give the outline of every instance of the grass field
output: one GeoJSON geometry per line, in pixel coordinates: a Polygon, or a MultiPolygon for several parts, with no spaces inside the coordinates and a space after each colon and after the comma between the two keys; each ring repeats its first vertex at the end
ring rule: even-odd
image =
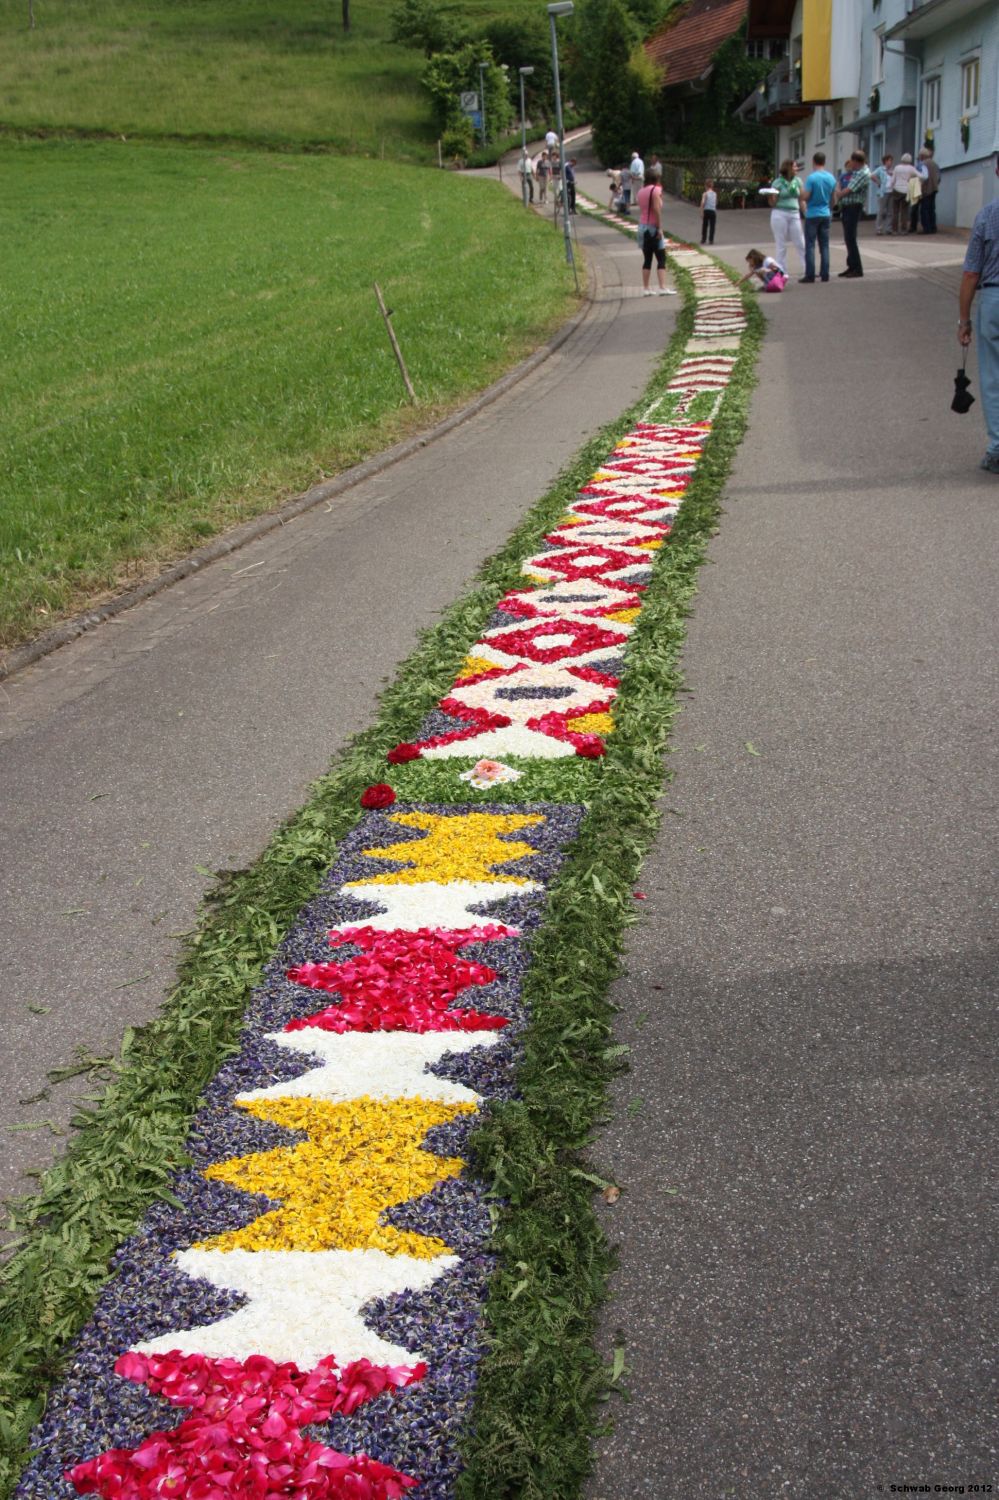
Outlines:
{"type": "MultiPolygon", "coordinates": [[[[363,0],[352,7],[352,30],[344,37],[337,0],[283,0],[279,7],[247,0],[35,0],[36,30],[28,30],[27,0],[0,0],[0,125],[30,130],[68,128],[143,136],[213,137],[277,146],[311,144],[345,152],[429,162],[435,146],[428,101],[418,88],[423,55],[390,42],[392,0],[363,0]]],[[[462,0],[461,13],[471,19],[538,10],[536,0],[462,0]]]]}
{"type": "Polygon", "coordinates": [[[281,493],[348,465],[482,385],[567,315],[571,285],[550,226],[526,215],[500,186],[426,170],[347,158],[152,146],[47,142],[0,145],[5,201],[0,243],[5,273],[0,286],[0,474],[0,645],[30,636],[98,590],[115,587],[247,516],[273,508],[281,493]],[[370,285],[377,278],[385,291],[422,405],[416,417],[407,406],[370,285]]]}

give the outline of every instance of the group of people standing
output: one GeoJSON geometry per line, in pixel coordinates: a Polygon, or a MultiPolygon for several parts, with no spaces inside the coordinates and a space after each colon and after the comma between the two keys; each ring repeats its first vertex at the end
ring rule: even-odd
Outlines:
{"type": "MultiPolygon", "coordinates": [[[[609,197],[608,206],[609,210],[628,214],[632,201],[637,202],[643,188],[647,183],[645,162],[636,147],[632,153],[629,163],[619,168],[608,169],[609,197]]],[[[658,157],[654,155],[649,158],[648,168],[658,168],[661,180],[661,164],[658,157]]]]}
{"type": "Polygon", "coordinates": [[[863,266],[856,235],[872,182],[878,195],[877,234],[936,233],[936,200],[941,174],[928,147],[922,148],[916,166],[910,154],[904,154],[896,166],[892,154],[885,154],[873,173],[868,167],[865,152],[855,149],[837,177],[826,169],[824,152],[814,153],[811,174],[803,181],[797,174],[797,165],[791,158],[784,161],[769,190],[773,197],[771,224],[775,245],[774,258],[786,271],[788,245],[797,251],[803,272],[801,282],[815,282],[815,246],[819,248],[820,280],[829,281],[829,230],[833,209],[838,206],[847,256],[847,268],[839,276],[850,280],[863,277],[863,266]]]}
{"type": "Polygon", "coordinates": [[[896,166],[892,153],[886,153],[871,174],[878,196],[876,231],[877,235],[911,233],[933,234],[937,232],[936,201],[941,175],[930,148],[925,146],[919,151],[916,164],[909,153],[903,154],[896,166]]]}
{"type": "MultiPolygon", "coordinates": [[[[535,183],[537,183],[539,204],[547,204],[550,186],[554,202],[560,202],[562,190],[562,176],[560,155],[556,144],[555,150],[546,146],[534,159],[524,148],[517,165],[530,203],[535,202],[535,183]]],[[[576,213],[576,158],[567,158],[565,164],[565,194],[570,214],[576,213]]]]}
{"type": "Polygon", "coordinates": [[[803,182],[797,173],[795,160],[785,159],[769,190],[772,195],[771,226],[775,244],[774,260],[786,273],[788,244],[792,245],[798,254],[803,273],[799,280],[806,285],[816,281],[815,250],[819,250],[819,280],[828,283],[830,276],[829,232],[834,207],[839,207],[848,267],[838,275],[848,280],[863,277],[863,267],[858,245],[857,232],[871,180],[865,153],[859,149],[852,154],[838,178],[826,169],[824,152],[818,151],[813,156],[813,170],[803,182]]]}

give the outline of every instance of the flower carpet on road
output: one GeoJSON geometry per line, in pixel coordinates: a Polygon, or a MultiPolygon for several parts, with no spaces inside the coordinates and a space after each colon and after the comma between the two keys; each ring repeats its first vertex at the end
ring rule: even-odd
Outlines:
{"type": "Polygon", "coordinates": [[[705,451],[735,363],[747,315],[729,278],[696,249],[670,246],[693,303],[693,331],[681,358],[520,566],[521,581],[501,596],[436,707],[388,752],[318,893],[299,914],[250,999],[237,1050],[223,1062],[191,1122],[186,1163],[116,1255],[109,1280],[50,1400],[17,1491],[18,1500],[53,1500],[85,1493],[116,1500],[174,1496],[197,1500],[398,1500],[450,1500],[458,1491],[488,1339],[484,1312],[497,1271],[493,1201],[470,1165],[470,1139],[488,1114],[518,1098],[518,1076],[533,1015],[523,996],[536,938],[551,919],[552,897],[586,822],[615,733],[647,593],[705,451]]]}

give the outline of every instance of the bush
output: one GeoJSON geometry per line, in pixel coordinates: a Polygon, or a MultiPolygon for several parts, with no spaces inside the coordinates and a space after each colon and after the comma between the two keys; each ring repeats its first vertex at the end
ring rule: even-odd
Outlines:
{"type": "Polygon", "coordinates": [[[441,137],[441,151],[443,159],[462,165],[466,163],[474,149],[474,134],[471,121],[467,117],[463,117],[445,129],[441,137]]]}
{"type": "Polygon", "coordinates": [[[481,43],[467,44],[458,50],[436,54],[429,60],[420,81],[430,96],[435,124],[442,138],[444,133],[459,128],[465,119],[460,110],[460,92],[480,87],[479,63],[488,62],[484,75],[486,124],[490,137],[499,137],[511,127],[516,115],[510,101],[507,77],[491,58],[489,48],[481,43]]]}
{"type": "Polygon", "coordinates": [[[423,50],[428,59],[438,52],[454,49],[465,40],[467,34],[450,10],[436,5],[433,0],[401,0],[391,14],[392,40],[423,50]]]}

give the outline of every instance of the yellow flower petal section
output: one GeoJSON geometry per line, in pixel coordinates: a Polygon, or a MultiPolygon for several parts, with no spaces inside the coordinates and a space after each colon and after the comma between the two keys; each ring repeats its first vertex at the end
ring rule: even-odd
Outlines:
{"type": "Polygon", "coordinates": [[[495,874],[492,867],[532,855],[536,852],[531,845],[521,841],[504,841],[501,836],[544,821],[541,815],[471,813],[444,815],[416,811],[391,815],[392,822],[425,831],[424,840],[401,842],[378,848],[364,849],[364,854],[374,858],[408,862],[406,869],[378,874],[348,883],[343,889],[352,889],[375,883],[382,885],[456,881],[526,883],[528,878],[506,873],[495,874]]]}
{"type": "Polygon", "coordinates": [[[569,731],[584,733],[594,733],[602,735],[610,734],[614,728],[612,716],[609,712],[598,712],[579,716],[566,721],[566,726],[569,731]]]}
{"type": "Polygon", "coordinates": [[[640,613],[640,607],[633,607],[619,610],[610,613],[604,617],[612,621],[623,623],[631,623],[637,618],[640,613]]]}
{"type": "Polygon", "coordinates": [[[469,655],[465,659],[461,668],[457,675],[458,680],[480,675],[481,673],[501,670],[496,663],[485,658],[469,655]]]}
{"type": "Polygon", "coordinates": [[[654,539],[638,543],[638,546],[644,550],[657,550],[661,548],[663,544],[661,540],[654,539]]]}
{"type": "Polygon", "coordinates": [[[384,1210],[427,1193],[438,1182],[460,1174],[462,1159],[439,1157],[419,1146],[429,1129],[475,1109],[471,1104],[448,1105],[420,1099],[385,1101],[364,1098],[343,1103],[294,1098],[252,1101],[241,1106],[260,1119],[309,1134],[301,1144],[225,1161],[204,1171],[205,1178],[280,1201],[283,1206],[264,1214],[243,1229],[228,1231],[201,1242],[195,1249],[237,1250],[312,1251],[368,1249],[428,1259],[450,1252],[442,1240],[380,1223],[384,1210]]]}

